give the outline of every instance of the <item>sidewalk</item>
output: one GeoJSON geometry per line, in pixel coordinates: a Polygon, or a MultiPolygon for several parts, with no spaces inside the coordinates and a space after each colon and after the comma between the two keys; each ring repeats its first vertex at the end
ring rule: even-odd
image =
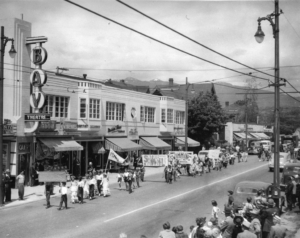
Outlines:
{"type": "MultiPolygon", "coordinates": [[[[45,199],[44,191],[46,186],[42,185],[38,185],[40,186],[36,186],[32,187],[28,186],[25,187],[24,200],[19,200],[18,193],[18,189],[12,189],[11,198],[12,198],[12,202],[7,203],[2,207],[0,207],[0,209],[12,207],[19,206],[36,201],[43,200],[45,199]]],[[[163,173],[164,167],[146,167],[145,179],[147,182],[147,177],[153,175],[158,174],[161,176],[163,173]]],[[[110,186],[112,186],[117,183],[117,173],[111,173],[110,172],[109,177],[110,186]]],[[[54,194],[50,197],[56,197],[60,195],[59,190],[59,186],[55,185],[53,190],[54,194]]],[[[70,187],[70,182],[67,182],[67,187],[70,187]]]]}

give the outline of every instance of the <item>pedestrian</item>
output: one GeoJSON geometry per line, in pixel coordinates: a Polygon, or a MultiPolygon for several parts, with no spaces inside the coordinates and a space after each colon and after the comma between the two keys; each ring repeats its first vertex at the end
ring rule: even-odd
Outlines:
{"type": "Polygon", "coordinates": [[[25,179],[24,172],[23,170],[16,178],[16,179],[18,183],[18,190],[19,200],[23,200],[24,194],[24,183],[25,179]]]}
{"type": "Polygon", "coordinates": [[[71,193],[71,200],[72,204],[77,203],[79,201],[78,198],[78,183],[74,181],[75,182],[71,183],[71,189],[70,187],[71,193]]]}
{"type": "Polygon", "coordinates": [[[183,226],[182,225],[178,225],[177,228],[177,233],[175,234],[176,238],[188,238],[188,236],[183,230],[183,226]]]}
{"type": "Polygon", "coordinates": [[[136,170],[138,163],[138,158],[136,152],[134,152],[133,155],[133,162],[134,170],[136,170]]]}
{"type": "Polygon", "coordinates": [[[296,202],[297,198],[296,193],[296,188],[297,182],[296,184],[295,177],[293,176],[291,176],[293,186],[292,195],[292,207],[295,208],[296,206],[296,202]]]}
{"type": "Polygon", "coordinates": [[[191,233],[191,237],[194,238],[204,238],[204,236],[205,230],[203,228],[206,222],[206,217],[201,217],[203,218],[196,218],[196,222],[197,226],[194,227],[191,233]]]}
{"type": "Polygon", "coordinates": [[[141,177],[140,177],[142,182],[144,182],[145,169],[144,164],[141,168],[141,177]]]}
{"type": "Polygon", "coordinates": [[[103,177],[102,172],[103,171],[99,170],[97,172],[96,178],[97,184],[97,188],[98,196],[100,197],[101,195],[102,185],[101,185],[103,177]]]}
{"type": "Polygon", "coordinates": [[[242,224],[242,232],[237,235],[237,238],[256,238],[256,235],[249,231],[250,226],[250,222],[248,222],[245,218],[242,224]]]}
{"type": "Polygon", "coordinates": [[[235,215],[233,221],[235,225],[235,227],[233,229],[231,238],[237,238],[238,234],[244,231],[242,229],[242,224],[244,220],[245,219],[238,214],[238,210],[236,208],[235,215]]]}
{"type": "Polygon", "coordinates": [[[220,228],[222,233],[223,238],[231,238],[235,225],[233,221],[232,209],[229,210],[225,210],[225,219],[220,228]]]}
{"type": "Polygon", "coordinates": [[[10,171],[8,168],[5,172],[4,177],[4,197],[5,202],[11,202],[11,182],[10,171]]]}
{"type": "Polygon", "coordinates": [[[176,238],[175,234],[171,229],[170,231],[171,226],[169,222],[167,222],[163,224],[163,228],[164,230],[160,232],[158,237],[161,238],[176,238]]]}
{"type": "Polygon", "coordinates": [[[128,189],[130,195],[133,191],[132,188],[132,179],[133,175],[131,171],[130,172],[129,170],[127,179],[128,183],[128,189]]]}
{"type": "Polygon", "coordinates": [[[227,192],[228,198],[228,203],[231,202],[233,203],[234,202],[233,191],[232,190],[228,190],[228,194],[227,192]]]}
{"type": "Polygon", "coordinates": [[[85,184],[84,179],[83,181],[81,176],[77,179],[79,180],[78,185],[78,194],[79,204],[83,204],[84,192],[84,188],[85,184]]]}
{"type": "Polygon", "coordinates": [[[173,170],[170,164],[169,164],[166,170],[167,176],[167,183],[172,184],[172,180],[173,170]]]}
{"type": "Polygon", "coordinates": [[[123,177],[119,169],[117,176],[117,181],[119,185],[119,189],[121,190],[122,179],[123,177]]]}
{"type": "Polygon", "coordinates": [[[136,175],[136,181],[137,187],[140,187],[140,177],[141,175],[140,168],[137,168],[136,175]]]}
{"type": "Polygon", "coordinates": [[[297,182],[296,185],[296,195],[297,203],[300,210],[300,179],[298,175],[295,175],[296,181],[297,182]]]}
{"type": "Polygon", "coordinates": [[[287,210],[288,210],[292,211],[293,203],[292,197],[293,193],[293,190],[294,186],[292,182],[292,178],[290,177],[288,177],[288,181],[287,185],[285,189],[285,193],[287,204],[287,210]]]}
{"type": "Polygon", "coordinates": [[[94,168],[92,162],[89,162],[88,169],[87,170],[88,174],[92,174],[92,176],[94,172],[94,168]]]}
{"type": "Polygon", "coordinates": [[[97,184],[95,176],[92,176],[90,180],[89,181],[89,198],[90,200],[94,199],[94,197],[95,193],[94,195],[95,188],[96,182],[97,184]]]}
{"type": "Polygon", "coordinates": [[[135,169],[132,173],[132,186],[134,190],[136,187],[136,183],[135,185],[136,181],[136,172],[135,169]]]}
{"type": "Polygon", "coordinates": [[[35,164],[33,162],[30,168],[30,173],[31,179],[30,183],[31,181],[31,187],[34,186],[38,185],[37,184],[37,180],[38,176],[37,172],[35,168],[35,164]]]}
{"type": "Polygon", "coordinates": [[[205,165],[206,173],[211,172],[211,162],[208,156],[206,154],[205,159],[205,165]]]}
{"type": "Polygon", "coordinates": [[[212,214],[211,212],[212,218],[215,218],[216,220],[217,225],[218,223],[218,215],[220,212],[220,208],[218,206],[217,202],[214,200],[211,201],[212,207],[212,214]]]}
{"type": "Polygon", "coordinates": [[[287,228],[281,225],[281,218],[278,216],[274,216],[274,218],[273,220],[275,225],[271,227],[270,231],[269,236],[268,238],[285,238],[287,235],[287,228]]]}
{"type": "Polygon", "coordinates": [[[109,179],[107,174],[105,173],[104,172],[102,181],[103,193],[103,197],[108,197],[106,196],[110,195],[109,183],[109,179]]]}
{"type": "Polygon", "coordinates": [[[245,218],[248,219],[250,218],[250,212],[254,210],[253,209],[252,199],[253,198],[249,197],[248,196],[247,201],[244,205],[242,213],[243,213],[245,218]]]}
{"type": "Polygon", "coordinates": [[[66,186],[66,182],[62,182],[60,190],[61,196],[60,204],[58,210],[61,210],[62,208],[63,202],[65,205],[65,209],[69,208],[67,206],[67,193],[68,191],[66,186]]]}
{"type": "Polygon", "coordinates": [[[125,169],[125,171],[123,175],[123,179],[125,184],[126,190],[127,192],[129,188],[128,178],[129,176],[129,173],[127,169],[125,169]]]}
{"type": "Polygon", "coordinates": [[[277,207],[275,207],[275,203],[273,199],[269,199],[268,202],[268,208],[263,211],[261,217],[263,226],[262,233],[262,238],[268,238],[268,237],[271,227],[272,226],[274,225],[273,218],[274,215],[278,215],[279,213],[279,211],[277,207]]]}
{"type": "Polygon", "coordinates": [[[261,238],[262,236],[262,227],[261,223],[259,219],[259,215],[253,211],[251,212],[250,213],[250,222],[251,222],[250,226],[249,231],[256,235],[257,238],[261,238]]]}
{"type": "Polygon", "coordinates": [[[89,184],[90,178],[88,174],[86,174],[84,181],[84,196],[82,197],[86,198],[89,198],[89,184]]]}
{"type": "Polygon", "coordinates": [[[46,209],[50,208],[50,198],[52,185],[51,182],[46,182],[45,185],[45,190],[46,202],[47,204],[46,209]]]}

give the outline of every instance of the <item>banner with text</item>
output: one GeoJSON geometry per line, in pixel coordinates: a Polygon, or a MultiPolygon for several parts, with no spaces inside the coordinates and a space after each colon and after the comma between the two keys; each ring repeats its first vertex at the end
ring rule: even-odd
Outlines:
{"type": "Polygon", "coordinates": [[[157,167],[166,166],[168,163],[168,155],[161,155],[155,154],[151,154],[149,155],[142,155],[143,165],[146,166],[152,166],[157,167]]]}
{"type": "Polygon", "coordinates": [[[193,164],[193,161],[194,153],[190,151],[169,151],[169,161],[173,161],[174,159],[179,161],[179,163],[184,165],[185,164],[193,164]]]}
{"type": "Polygon", "coordinates": [[[110,150],[109,154],[108,159],[116,162],[121,164],[125,162],[125,159],[124,159],[120,156],[114,151],[111,149],[110,150]]]}

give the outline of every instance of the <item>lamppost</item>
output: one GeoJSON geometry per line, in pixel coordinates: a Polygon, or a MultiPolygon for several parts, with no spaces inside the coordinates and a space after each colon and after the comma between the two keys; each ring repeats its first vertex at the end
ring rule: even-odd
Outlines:
{"type": "Polygon", "coordinates": [[[4,205],[3,204],[3,195],[4,197],[3,190],[2,176],[3,170],[3,91],[4,71],[4,57],[5,49],[7,42],[11,41],[12,42],[10,51],[9,52],[10,56],[13,57],[17,53],[14,47],[14,39],[4,36],[4,28],[5,27],[1,26],[1,46],[0,50],[1,54],[0,59],[0,177],[1,175],[0,182],[0,206],[4,205]]]}
{"type": "Polygon", "coordinates": [[[192,85],[191,94],[194,94],[195,92],[193,85],[188,83],[188,78],[186,78],[186,95],[185,100],[186,98],[185,116],[185,151],[188,151],[188,144],[187,140],[188,132],[188,90],[190,85],[192,85]]]}
{"type": "Polygon", "coordinates": [[[269,86],[274,86],[275,96],[275,120],[274,131],[275,135],[274,158],[274,172],[273,189],[272,193],[274,199],[277,204],[279,204],[280,192],[280,184],[279,163],[280,129],[280,120],[279,116],[280,104],[280,86],[285,85],[280,83],[279,62],[279,16],[282,12],[281,10],[279,14],[279,0],[275,0],[275,12],[265,17],[258,18],[258,29],[255,35],[255,38],[258,43],[261,43],[264,39],[264,34],[261,28],[261,21],[265,20],[269,21],[272,27],[273,32],[273,36],[275,40],[275,82],[269,86]],[[272,20],[275,19],[275,22],[272,20]]]}

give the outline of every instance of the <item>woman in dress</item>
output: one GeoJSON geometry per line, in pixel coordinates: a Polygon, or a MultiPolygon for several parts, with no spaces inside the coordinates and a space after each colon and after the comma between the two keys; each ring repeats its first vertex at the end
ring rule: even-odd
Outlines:
{"type": "Polygon", "coordinates": [[[106,173],[103,175],[102,183],[103,191],[103,196],[105,197],[109,195],[110,195],[109,184],[109,179],[106,173]]]}

